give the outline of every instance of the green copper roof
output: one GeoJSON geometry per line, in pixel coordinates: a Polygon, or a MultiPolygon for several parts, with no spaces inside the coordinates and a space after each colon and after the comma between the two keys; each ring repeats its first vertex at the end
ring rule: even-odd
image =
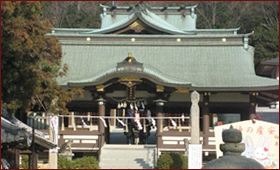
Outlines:
{"type": "Polygon", "coordinates": [[[126,17],[118,22],[114,23],[107,27],[99,29],[100,30],[95,30],[85,33],[95,34],[106,33],[110,33],[114,31],[118,30],[127,26],[136,20],[139,19],[149,26],[158,30],[160,30],[169,34],[190,34],[190,33],[183,31],[175,27],[162,19],[155,14],[146,9],[141,9],[143,10],[136,11],[126,17]]]}
{"type": "Polygon", "coordinates": [[[272,88],[279,87],[279,83],[277,80],[256,76],[253,61],[253,49],[251,46],[247,51],[241,46],[167,46],[155,45],[151,46],[141,45],[110,45],[109,43],[103,45],[83,44],[79,45],[75,44],[62,44],[64,56],[62,62],[68,64],[69,67],[68,76],[63,78],[58,79],[59,85],[66,85],[70,82],[75,83],[93,83],[107,77],[108,78],[116,72],[116,65],[127,57],[127,53],[132,51],[133,57],[143,64],[145,72],[141,72],[140,76],[151,75],[153,74],[157,82],[161,82],[166,84],[185,85],[189,87],[190,83],[193,88],[217,88],[221,89],[264,88],[272,88]]]}

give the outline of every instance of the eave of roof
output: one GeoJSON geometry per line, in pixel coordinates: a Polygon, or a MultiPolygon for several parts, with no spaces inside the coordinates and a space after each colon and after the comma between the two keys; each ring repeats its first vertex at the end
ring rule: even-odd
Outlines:
{"type": "Polygon", "coordinates": [[[270,60],[264,61],[261,62],[262,65],[279,65],[279,57],[275,58],[270,60]]]}
{"type": "MultiPolygon", "coordinates": [[[[192,9],[197,7],[197,3],[196,5],[189,6],[179,7],[180,6],[174,7],[154,7],[156,6],[149,7],[149,9],[156,10],[163,10],[161,9],[172,10],[187,9],[192,9]]],[[[114,9],[126,10],[135,8],[135,5],[134,7],[128,6],[114,6],[114,9]]],[[[105,8],[112,9],[112,6],[111,6],[100,4],[101,7],[105,8]]]]}
{"type": "MultiPolygon", "coordinates": [[[[3,125],[6,125],[7,128],[11,130],[20,130],[18,129],[25,130],[31,137],[32,133],[32,128],[29,126],[25,124],[13,116],[12,115],[11,120],[7,120],[7,119],[1,117],[1,128],[2,126],[2,122],[3,120],[3,125]]],[[[39,145],[49,149],[53,148],[57,145],[52,142],[46,139],[44,133],[35,129],[35,143],[39,144],[39,145]]]]}
{"type": "Polygon", "coordinates": [[[100,34],[102,33],[94,34],[85,33],[85,31],[83,34],[71,33],[49,33],[45,35],[48,36],[54,36],[58,38],[69,37],[69,38],[73,37],[81,37],[88,38],[86,37],[95,38],[151,38],[149,39],[155,38],[159,39],[166,38],[195,38],[199,39],[206,38],[242,38],[248,36],[252,34],[236,34],[238,35],[230,34],[212,34],[194,35],[157,35],[149,34],[151,35],[137,34],[100,34]]]}

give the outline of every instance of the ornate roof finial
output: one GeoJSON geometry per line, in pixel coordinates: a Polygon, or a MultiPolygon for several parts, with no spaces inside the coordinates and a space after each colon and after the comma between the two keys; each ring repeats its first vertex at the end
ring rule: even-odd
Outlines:
{"type": "Polygon", "coordinates": [[[132,57],[132,53],[130,51],[128,54],[128,57],[132,58],[130,57],[132,57]]]}

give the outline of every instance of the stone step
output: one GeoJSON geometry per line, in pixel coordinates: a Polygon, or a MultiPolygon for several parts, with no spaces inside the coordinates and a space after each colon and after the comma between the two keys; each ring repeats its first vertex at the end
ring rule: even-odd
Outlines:
{"type": "Polygon", "coordinates": [[[156,153],[156,146],[154,145],[110,145],[106,144],[102,149],[102,153],[101,157],[100,164],[101,169],[153,169],[154,167],[154,156],[156,153]]]}
{"type": "Polygon", "coordinates": [[[103,153],[102,151],[102,156],[105,155],[111,156],[109,155],[116,156],[122,156],[120,157],[128,156],[133,157],[146,156],[150,156],[151,154],[151,157],[154,153],[153,151],[145,152],[144,151],[142,152],[138,151],[140,152],[134,152],[136,151],[128,153],[126,152],[115,152],[117,151],[112,152],[108,151],[104,151],[103,153]]]}
{"type": "Polygon", "coordinates": [[[156,148],[156,145],[135,145],[119,144],[115,144],[113,145],[109,144],[105,144],[103,147],[103,149],[122,149],[126,150],[137,149],[143,149],[156,148]]]}
{"type": "Polygon", "coordinates": [[[113,168],[122,169],[125,167],[129,168],[133,168],[134,166],[134,168],[138,167],[138,169],[142,169],[146,167],[147,168],[149,169],[154,167],[154,164],[140,163],[129,164],[125,163],[116,163],[112,164],[100,164],[100,167],[103,169],[107,168],[109,169],[113,168]]]}
{"type": "Polygon", "coordinates": [[[145,162],[117,162],[107,163],[103,162],[105,163],[100,163],[100,166],[110,166],[114,167],[116,165],[121,165],[130,166],[139,165],[143,166],[144,165],[149,166],[153,166],[153,163],[147,162],[143,161],[145,162]]]}
{"type": "Polygon", "coordinates": [[[114,167],[116,164],[121,165],[127,165],[125,166],[131,165],[129,166],[136,165],[142,165],[153,166],[154,164],[154,162],[148,162],[142,161],[144,162],[140,161],[142,162],[126,162],[124,161],[122,162],[117,161],[115,162],[110,163],[106,162],[100,163],[100,166],[104,165],[109,166],[110,166],[114,167]]]}
{"type": "Polygon", "coordinates": [[[155,169],[151,166],[113,166],[115,167],[107,166],[102,166],[104,167],[100,166],[100,169],[155,169]]]}

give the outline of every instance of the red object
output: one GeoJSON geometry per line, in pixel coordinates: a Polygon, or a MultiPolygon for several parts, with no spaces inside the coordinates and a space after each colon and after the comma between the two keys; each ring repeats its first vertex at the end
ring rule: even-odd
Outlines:
{"type": "Polygon", "coordinates": [[[218,121],[218,125],[223,125],[223,122],[222,121],[218,121]]]}

